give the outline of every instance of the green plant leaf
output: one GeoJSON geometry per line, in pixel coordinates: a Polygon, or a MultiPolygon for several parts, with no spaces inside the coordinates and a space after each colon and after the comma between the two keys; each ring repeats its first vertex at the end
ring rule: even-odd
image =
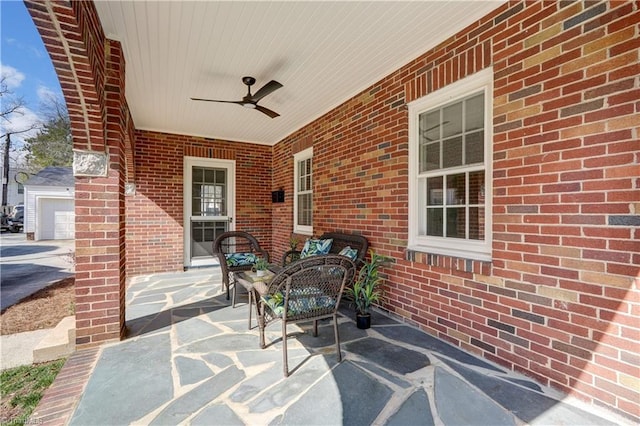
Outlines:
{"type": "Polygon", "coordinates": [[[378,302],[382,299],[383,293],[379,286],[382,284],[379,272],[379,268],[393,259],[376,254],[373,250],[369,250],[370,260],[365,262],[359,271],[357,278],[352,288],[347,289],[347,294],[354,302],[356,306],[356,310],[360,313],[368,313],[371,305],[378,302]]]}

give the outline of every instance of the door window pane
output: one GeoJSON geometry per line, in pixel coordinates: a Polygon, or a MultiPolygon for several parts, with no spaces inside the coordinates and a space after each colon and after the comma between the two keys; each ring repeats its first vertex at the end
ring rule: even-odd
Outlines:
{"type": "Polygon", "coordinates": [[[213,243],[217,237],[219,235],[227,230],[228,222],[224,221],[193,221],[191,224],[191,257],[206,256],[213,256],[213,243]]]}
{"type": "Polygon", "coordinates": [[[193,178],[192,183],[192,215],[197,216],[223,216],[227,214],[226,191],[226,170],[222,169],[213,169],[197,167],[193,167],[192,174],[193,178]]]}

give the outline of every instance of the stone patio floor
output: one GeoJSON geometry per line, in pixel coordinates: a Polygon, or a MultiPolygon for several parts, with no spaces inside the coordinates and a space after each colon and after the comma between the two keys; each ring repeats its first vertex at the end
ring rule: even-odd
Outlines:
{"type": "Polygon", "coordinates": [[[134,278],[128,287],[127,303],[128,340],[73,354],[30,419],[31,424],[110,425],[280,425],[612,425],[624,423],[624,419],[576,400],[459,349],[411,326],[379,313],[375,313],[370,330],[357,330],[350,308],[341,309],[339,324],[343,362],[337,364],[332,325],[329,321],[321,323],[319,337],[313,337],[309,326],[291,325],[288,331],[290,377],[283,378],[280,323],[267,328],[267,348],[259,349],[257,327],[248,330],[248,304],[240,303],[233,309],[222,293],[219,268],[208,268],[180,273],[156,274],[134,278]]]}

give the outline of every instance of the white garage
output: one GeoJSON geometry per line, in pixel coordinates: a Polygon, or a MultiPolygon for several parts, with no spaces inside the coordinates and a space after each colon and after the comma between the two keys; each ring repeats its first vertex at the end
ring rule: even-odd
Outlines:
{"type": "Polygon", "coordinates": [[[74,189],[75,181],[71,168],[57,167],[47,167],[32,177],[24,184],[25,196],[24,231],[27,235],[27,239],[41,240],[58,239],[73,239],[75,235],[75,212],[74,189]]]}
{"type": "Polygon", "coordinates": [[[75,231],[74,200],[62,198],[49,198],[44,196],[36,198],[37,214],[36,234],[39,234],[36,239],[42,240],[53,239],[73,239],[75,231]]]}

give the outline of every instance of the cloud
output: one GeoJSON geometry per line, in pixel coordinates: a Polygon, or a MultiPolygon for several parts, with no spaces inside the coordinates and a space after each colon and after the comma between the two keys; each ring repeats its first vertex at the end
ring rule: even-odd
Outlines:
{"type": "MultiPolygon", "coordinates": [[[[9,93],[3,94],[2,119],[0,119],[0,135],[5,135],[12,132],[12,138],[18,140],[22,140],[36,135],[37,129],[43,121],[39,113],[31,109],[26,106],[22,97],[17,97],[14,92],[15,89],[21,87],[23,82],[26,78],[25,74],[13,67],[5,64],[0,63],[0,71],[9,93]],[[10,112],[13,108],[15,104],[19,106],[15,111],[10,112]]],[[[42,91],[43,96],[50,92],[43,88],[42,91]]]]}
{"type": "Polygon", "coordinates": [[[36,127],[42,121],[38,114],[25,106],[21,98],[16,98],[13,92],[14,89],[20,87],[25,78],[24,74],[13,67],[0,63],[0,71],[9,93],[3,94],[2,118],[0,121],[0,135],[4,135],[8,133],[16,134],[16,138],[27,138],[35,135],[35,130],[30,130],[24,133],[20,132],[36,127]],[[13,112],[14,105],[19,107],[13,112]]]}
{"type": "Polygon", "coordinates": [[[42,123],[41,117],[38,114],[26,107],[21,107],[16,111],[6,120],[2,120],[0,123],[0,134],[12,133],[16,133],[15,138],[24,139],[35,136],[38,130],[34,129],[42,123]],[[32,130],[24,132],[27,128],[32,130]]]}
{"type": "Polygon", "coordinates": [[[14,38],[6,38],[5,40],[7,44],[16,48],[20,50],[25,51],[35,57],[39,59],[45,57],[41,49],[32,45],[24,43],[14,38]]]}
{"type": "Polygon", "coordinates": [[[20,86],[22,82],[25,78],[24,74],[13,67],[6,65],[0,63],[0,73],[8,89],[12,90],[20,86]]]}
{"type": "Polygon", "coordinates": [[[47,102],[53,100],[54,100],[60,97],[60,93],[55,91],[52,89],[46,86],[42,85],[40,85],[37,90],[38,99],[42,102],[47,102]]]}

